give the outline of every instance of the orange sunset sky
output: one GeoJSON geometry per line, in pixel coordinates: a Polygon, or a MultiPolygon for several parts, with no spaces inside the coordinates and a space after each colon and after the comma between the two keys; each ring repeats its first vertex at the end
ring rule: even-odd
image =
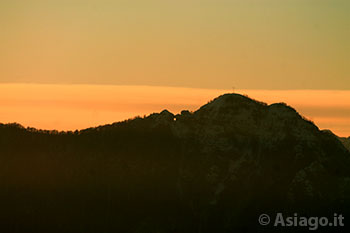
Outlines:
{"type": "Polygon", "coordinates": [[[23,125],[44,129],[75,130],[114,122],[167,109],[175,114],[184,109],[194,110],[221,94],[234,91],[268,103],[285,102],[297,109],[301,114],[312,120],[322,129],[330,129],[340,136],[350,136],[350,1],[346,0],[182,0],[175,1],[155,0],[144,1],[108,0],[1,0],[0,5],[0,123],[18,122],[23,125]]]}

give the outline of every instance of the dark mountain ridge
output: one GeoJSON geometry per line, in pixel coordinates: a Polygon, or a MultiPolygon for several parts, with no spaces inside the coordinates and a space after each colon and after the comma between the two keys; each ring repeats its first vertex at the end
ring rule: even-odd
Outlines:
{"type": "Polygon", "coordinates": [[[340,139],[340,140],[346,148],[350,151],[350,137],[347,138],[343,137],[338,138],[340,139]]]}
{"type": "Polygon", "coordinates": [[[194,112],[184,111],[175,115],[166,110],[143,117],[103,126],[72,132],[43,131],[22,127],[17,124],[0,124],[0,184],[3,191],[0,195],[0,200],[3,211],[0,217],[5,224],[1,226],[5,232],[101,232],[269,232],[276,229],[259,226],[257,220],[260,214],[282,212],[288,214],[298,213],[313,216],[331,216],[335,213],[346,213],[350,203],[350,153],[335,135],[319,130],[314,124],[298,114],[294,109],[283,103],[268,105],[237,94],[226,94],[215,99],[194,112]]]}

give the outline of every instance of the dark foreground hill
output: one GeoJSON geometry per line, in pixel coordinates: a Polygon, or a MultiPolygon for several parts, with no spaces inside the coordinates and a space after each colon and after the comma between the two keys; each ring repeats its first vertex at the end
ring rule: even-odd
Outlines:
{"type": "Polygon", "coordinates": [[[288,215],[323,216],[332,217],[334,213],[346,215],[350,205],[350,153],[333,134],[321,131],[311,122],[307,121],[292,108],[284,104],[267,105],[237,94],[225,94],[192,113],[185,111],[175,116],[166,110],[161,113],[109,125],[73,132],[39,131],[14,124],[0,125],[0,232],[15,233],[73,232],[78,233],[128,232],[205,233],[250,232],[271,232],[277,230],[281,232],[298,232],[306,228],[276,228],[259,226],[258,221],[259,214],[265,213],[273,216],[279,212],[288,215]]]}

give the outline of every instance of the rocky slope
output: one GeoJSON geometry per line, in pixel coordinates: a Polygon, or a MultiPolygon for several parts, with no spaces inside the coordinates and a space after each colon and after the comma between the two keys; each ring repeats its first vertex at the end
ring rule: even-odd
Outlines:
{"type": "Polygon", "coordinates": [[[344,137],[340,137],[340,139],[344,146],[350,151],[350,137],[346,138],[344,137]]]}
{"type": "Polygon", "coordinates": [[[226,94],[215,99],[194,112],[184,111],[176,116],[166,110],[146,117],[80,131],[61,133],[26,129],[17,125],[0,125],[0,184],[4,191],[0,195],[0,203],[4,211],[0,218],[6,220],[2,227],[13,232],[56,232],[243,232],[270,232],[274,229],[258,226],[257,219],[260,214],[282,212],[289,214],[295,213],[324,216],[347,212],[350,202],[350,153],[335,135],[320,130],[311,122],[306,120],[292,108],[283,103],[268,105],[237,94],[226,94]]]}

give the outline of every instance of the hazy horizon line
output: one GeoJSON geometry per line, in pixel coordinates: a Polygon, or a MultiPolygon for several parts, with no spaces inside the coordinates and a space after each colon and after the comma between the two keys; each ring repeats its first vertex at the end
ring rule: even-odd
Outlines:
{"type": "Polygon", "coordinates": [[[0,123],[15,122],[26,127],[46,130],[73,131],[104,125],[131,119],[137,116],[143,116],[158,112],[166,109],[175,114],[179,113],[183,110],[194,111],[211,100],[223,94],[230,93],[241,94],[268,104],[284,102],[296,109],[301,115],[314,122],[321,129],[328,129],[340,136],[350,136],[350,90],[274,90],[252,89],[214,89],[183,87],[136,85],[105,85],[83,84],[32,84],[16,83],[0,84],[0,123]]]}

